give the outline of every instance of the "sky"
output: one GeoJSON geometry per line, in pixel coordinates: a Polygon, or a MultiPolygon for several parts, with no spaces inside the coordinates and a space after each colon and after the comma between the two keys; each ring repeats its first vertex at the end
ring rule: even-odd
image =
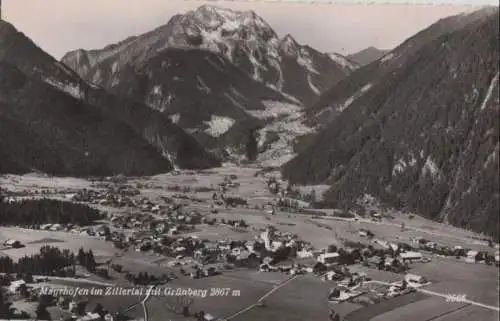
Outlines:
{"type": "MultiPolygon", "coordinates": [[[[472,5],[427,4],[429,5],[386,4],[402,0],[385,0],[383,4],[328,4],[326,0],[301,0],[260,1],[256,0],[222,1],[173,0],[3,0],[3,17],[30,38],[43,49],[59,60],[66,52],[77,49],[98,49],[131,36],[146,32],[164,24],[175,14],[181,14],[207,3],[236,10],[253,10],[271,25],[280,37],[290,33],[299,43],[309,45],[323,52],[353,53],[371,46],[383,49],[391,49],[424,28],[444,17],[475,9],[472,5]]],[[[497,0],[468,0],[469,3],[478,4],[488,2],[497,4],[497,0]]],[[[453,0],[454,3],[464,3],[464,0],[453,0]]],[[[407,4],[415,0],[406,0],[407,4]]],[[[435,3],[445,0],[434,0],[435,3]]]]}

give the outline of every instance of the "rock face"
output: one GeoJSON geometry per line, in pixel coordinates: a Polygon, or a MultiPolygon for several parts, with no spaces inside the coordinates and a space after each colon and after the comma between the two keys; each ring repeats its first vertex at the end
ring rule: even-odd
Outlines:
{"type": "MultiPolygon", "coordinates": [[[[364,194],[369,194],[398,207],[414,211],[430,218],[488,234],[498,238],[499,184],[498,166],[499,138],[499,88],[498,42],[499,32],[498,9],[488,9],[466,16],[448,18],[432,26],[390,53],[386,61],[391,67],[383,67],[380,61],[359,69],[346,82],[345,86],[351,85],[351,92],[360,92],[312,140],[302,153],[284,166],[283,174],[293,182],[308,183],[328,182],[332,187],[325,197],[332,206],[348,205],[364,194]],[[376,76],[368,80],[362,78],[363,74],[376,76]]],[[[340,90],[334,86],[333,91],[324,95],[321,103],[337,107],[335,91],[340,90]]]]}
{"type": "Polygon", "coordinates": [[[4,85],[1,90],[0,103],[2,107],[2,118],[5,122],[1,130],[6,140],[2,139],[2,171],[23,171],[37,169],[55,174],[68,174],[81,175],[102,173],[147,174],[170,170],[175,166],[186,168],[204,168],[220,165],[219,160],[203,149],[196,140],[170,121],[167,117],[141,103],[118,97],[108,92],[103,88],[84,81],[73,71],[44,52],[29,39],[6,22],[0,20],[0,61],[2,65],[2,81],[4,85]],[[78,129],[74,133],[70,129],[78,129]],[[16,146],[17,138],[20,143],[16,146]]]}
{"type": "MultiPolygon", "coordinates": [[[[150,59],[154,59],[174,48],[204,49],[220,55],[236,66],[254,80],[276,90],[295,97],[303,104],[308,105],[315,101],[321,92],[352,72],[351,65],[345,65],[341,55],[336,55],[333,60],[328,54],[321,53],[307,46],[300,46],[289,34],[281,40],[266,22],[252,11],[241,12],[225,9],[210,5],[205,5],[183,15],[176,15],[167,24],[147,33],[98,50],[85,51],[81,50],[70,52],[63,57],[62,61],[87,80],[111,89],[122,80],[122,71],[148,64],[150,59]]],[[[206,86],[211,89],[215,84],[204,79],[206,75],[200,74],[206,86]]],[[[165,100],[169,96],[165,93],[165,100]]],[[[136,97],[141,100],[145,97],[136,97]]]]}

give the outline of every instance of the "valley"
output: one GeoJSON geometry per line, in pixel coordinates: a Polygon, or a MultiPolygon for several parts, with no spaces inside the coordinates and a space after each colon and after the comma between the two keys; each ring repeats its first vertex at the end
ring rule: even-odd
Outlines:
{"type": "MultiPolygon", "coordinates": [[[[141,8],[141,19],[119,17],[120,9],[91,13],[93,23],[79,21],[87,8],[59,17],[78,45],[59,34],[32,39],[29,23],[43,30],[51,23],[20,20],[18,2],[9,2],[4,16],[0,0],[0,320],[123,321],[321,321],[461,321],[498,319],[499,214],[499,121],[498,6],[459,9],[427,8],[434,20],[417,13],[423,22],[407,22],[378,13],[341,14],[346,8],[275,4],[259,11],[259,4],[229,3],[223,5],[170,2],[141,8]],[[273,13],[273,9],[293,20],[290,24],[273,13]],[[378,18],[391,32],[375,28],[378,18]],[[295,29],[298,22],[306,24],[311,31],[295,29]]],[[[53,9],[56,0],[45,0],[53,9]]]]}

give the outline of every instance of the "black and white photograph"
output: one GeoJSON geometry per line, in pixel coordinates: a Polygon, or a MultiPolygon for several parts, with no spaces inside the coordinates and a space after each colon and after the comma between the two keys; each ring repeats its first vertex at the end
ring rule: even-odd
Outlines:
{"type": "Polygon", "coordinates": [[[499,159],[499,0],[378,2],[173,0],[0,0],[0,320],[56,321],[499,321],[499,214],[500,210],[499,159]]]}

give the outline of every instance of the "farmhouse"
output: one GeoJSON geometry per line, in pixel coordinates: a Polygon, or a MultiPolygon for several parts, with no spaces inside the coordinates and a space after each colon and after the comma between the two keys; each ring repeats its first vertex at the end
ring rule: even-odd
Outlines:
{"type": "Polygon", "coordinates": [[[19,291],[21,287],[26,285],[26,282],[23,280],[18,280],[16,281],[12,281],[9,287],[9,291],[13,293],[17,292],[19,291]]]}
{"type": "Polygon", "coordinates": [[[22,245],[20,241],[12,239],[8,239],[10,240],[5,241],[4,245],[12,248],[18,248],[22,247],[22,245]]]}
{"type": "Polygon", "coordinates": [[[480,255],[478,251],[475,251],[471,250],[467,252],[465,260],[468,263],[477,263],[478,260],[479,262],[480,256],[480,255]]]}
{"type": "Polygon", "coordinates": [[[408,262],[421,261],[422,259],[423,258],[421,253],[420,252],[416,252],[408,251],[409,252],[404,252],[400,254],[400,258],[403,262],[408,262]]]}
{"type": "Polygon", "coordinates": [[[324,253],[319,255],[317,261],[323,264],[331,264],[337,262],[340,255],[337,253],[324,253]]]}

